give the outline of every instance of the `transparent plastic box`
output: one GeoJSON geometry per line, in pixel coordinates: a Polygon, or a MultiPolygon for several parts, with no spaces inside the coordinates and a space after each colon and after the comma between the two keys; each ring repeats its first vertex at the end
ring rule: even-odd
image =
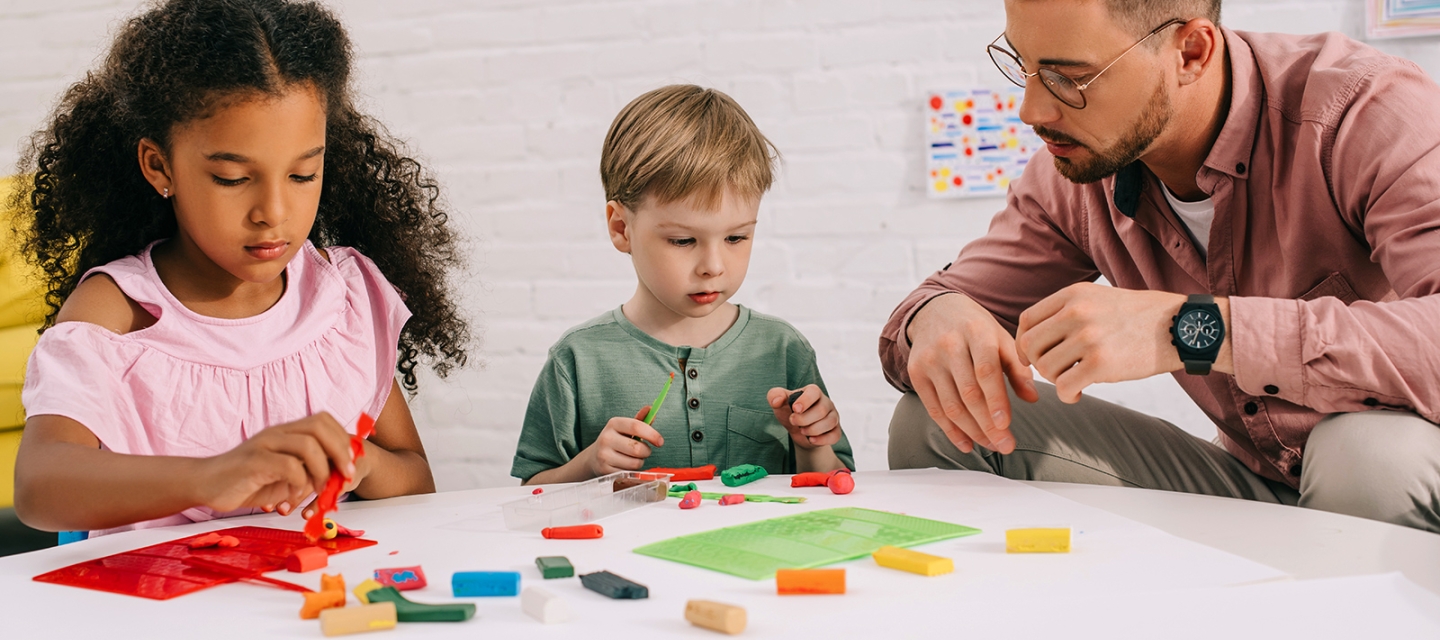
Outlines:
{"type": "Polygon", "coordinates": [[[583,524],[666,499],[670,474],[631,471],[613,473],[576,484],[552,489],[501,505],[506,528],[516,530],[538,531],[546,527],[567,526],[583,524]]]}

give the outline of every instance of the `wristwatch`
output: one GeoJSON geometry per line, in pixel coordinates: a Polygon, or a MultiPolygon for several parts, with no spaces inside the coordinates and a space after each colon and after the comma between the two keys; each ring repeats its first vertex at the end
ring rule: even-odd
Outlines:
{"type": "Polygon", "coordinates": [[[1218,306],[1211,295],[1196,294],[1190,296],[1172,319],[1172,340],[1184,365],[1187,375],[1208,375],[1219,353],[1225,334],[1224,323],[1218,306]]]}

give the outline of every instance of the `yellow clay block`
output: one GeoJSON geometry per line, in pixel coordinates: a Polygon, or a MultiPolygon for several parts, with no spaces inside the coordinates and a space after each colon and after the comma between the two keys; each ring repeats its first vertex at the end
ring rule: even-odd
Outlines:
{"type": "Polygon", "coordinates": [[[952,559],[928,554],[892,546],[884,546],[873,553],[872,556],[878,565],[927,576],[934,576],[954,572],[954,565],[952,559]]]}
{"type": "Polygon", "coordinates": [[[747,617],[745,609],[738,606],[703,600],[689,600],[686,605],[685,614],[685,619],[694,625],[715,631],[733,635],[743,632],[747,622],[747,617]]]}
{"type": "Polygon", "coordinates": [[[397,623],[397,614],[394,602],[384,602],[357,607],[328,609],[321,612],[320,619],[322,633],[326,636],[344,635],[379,630],[393,629],[397,623]]]}
{"type": "Polygon", "coordinates": [[[1011,529],[1006,532],[1006,550],[1010,553],[1068,553],[1071,549],[1071,528],[1031,528],[1029,529],[1011,529]]]}
{"type": "Polygon", "coordinates": [[[366,579],[357,585],[352,592],[361,603],[364,604],[369,602],[366,594],[371,591],[385,586],[373,579],[366,579]]]}

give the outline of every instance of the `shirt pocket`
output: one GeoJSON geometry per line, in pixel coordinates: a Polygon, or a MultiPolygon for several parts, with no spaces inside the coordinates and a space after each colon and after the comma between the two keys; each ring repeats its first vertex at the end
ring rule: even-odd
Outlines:
{"type": "Polygon", "coordinates": [[[727,442],[726,468],[742,464],[753,464],[763,467],[771,474],[786,473],[790,439],[787,430],[780,424],[771,411],[758,411],[732,405],[727,408],[727,442]]]}
{"type": "Polygon", "coordinates": [[[1343,304],[1348,305],[1359,300],[1359,296],[1340,272],[1334,272],[1310,290],[1301,296],[1301,300],[1310,301],[1325,297],[1334,297],[1339,299],[1343,304]]]}

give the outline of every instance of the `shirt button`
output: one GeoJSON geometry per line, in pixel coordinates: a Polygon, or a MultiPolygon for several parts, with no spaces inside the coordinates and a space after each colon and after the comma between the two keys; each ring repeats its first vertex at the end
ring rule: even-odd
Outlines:
{"type": "Polygon", "coordinates": [[[690,379],[696,379],[698,376],[698,371],[693,368],[689,370],[687,374],[690,379]]]}
{"type": "Polygon", "coordinates": [[[1265,393],[1272,395],[1279,394],[1279,388],[1274,385],[1266,385],[1264,388],[1265,393]]]}
{"type": "Polygon", "coordinates": [[[1297,461],[1291,465],[1289,469],[1289,473],[1294,476],[1300,476],[1302,471],[1302,463],[1297,461]]]}
{"type": "Polygon", "coordinates": [[[1258,412],[1258,404],[1254,402],[1247,402],[1244,406],[1244,412],[1248,415],[1254,416],[1258,412]]]}
{"type": "Polygon", "coordinates": [[[700,402],[698,398],[691,398],[688,403],[691,409],[698,409],[700,402]]]}
{"type": "Polygon", "coordinates": [[[1246,173],[1246,165],[1243,163],[1238,163],[1236,166],[1236,173],[1242,174],[1246,173]]]}
{"type": "Polygon", "coordinates": [[[694,431],[691,435],[692,440],[697,443],[702,442],[704,438],[704,434],[699,431],[694,431]]]}
{"type": "Polygon", "coordinates": [[[1363,404],[1367,406],[1372,407],[1378,406],[1379,403],[1377,399],[1372,397],[1363,399],[1363,404]]]}

